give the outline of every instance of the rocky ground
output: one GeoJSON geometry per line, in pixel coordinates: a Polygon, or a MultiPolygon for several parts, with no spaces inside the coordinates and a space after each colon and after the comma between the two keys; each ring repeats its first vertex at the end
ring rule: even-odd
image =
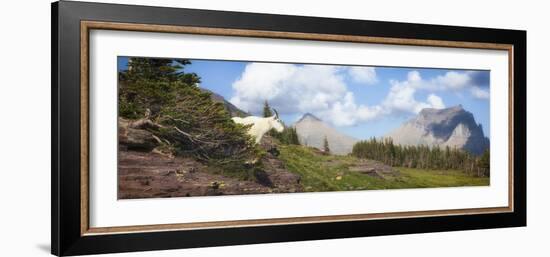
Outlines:
{"type": "Polygon", "coordinates": [[[253,194],[272,193],[301,192],[300,177],[286,170],[278,160],[271,158],[266,158],[267,163],[263,173],[259,174],[256,181],[243,180],[210,172],[206,166],[190,158],[178,157],[168,157],[157,153],[132,151],[120,151],[118,169],[118,199],[165,197],[200,196],[253,194]]]}
{"type": "Polygon", "coordinates": [[[354,165],[349,167],[349,171],[353,172],[357,172],[374,177],[385,179],[389,177],[394,177],[399,176],[399,171],[395,169],[390,166],[386,165],[381,162],[377,161],[364,159],[359,159],[354,165]]]}
{"type": "Polygon", "coordinates": [[[190,158],[176,157],[172,158],[156,153],[151,153],[132,151],[119,151],[118,178],[118,199],[143,198],[164,197],[200,196],[257,193],[267,193],[271,191],[271,187],[251,181],[245,181],[207,172],[207,167],[200,163],[190,158]]]}
{"type": "Polygon", "coordinates": [[[278,158],[278,151],[271,137],[266,136],[260,145],[268,152],[261,160],[263,167],[261,171],[255,173],[255,179],[245,180],[220,174],[214,172],[205,165],[189,157],[176,157],[160,153],[154,148],[156,141],[152,134],[144,130],[133,128],[130,122],[122,119],[119,122],[119,143],[120,147],[118,157],[118,199],[200,196],[253,194],[299,192],[303,190],[300,181],[300,176],[290,172],[278,158]]]}

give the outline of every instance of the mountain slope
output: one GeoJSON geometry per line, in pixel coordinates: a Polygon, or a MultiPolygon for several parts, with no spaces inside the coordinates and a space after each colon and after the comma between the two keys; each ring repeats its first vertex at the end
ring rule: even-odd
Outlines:
{"type": "Polygon", "coordinates": [[[224,104],[225,109],[230,113],[231,117],[242,117],[249,116],[248,112],[243,111],[228,101],[222,96],[212,91],[205,88],[201,88],[200,87],[201,91],[207,92],[211,94],[211,99],[215,102],[219,102],[223,104],[224,104]]]}
{"type": "Polygon", "coordinates": [[[297,122],[293,126],[295,127],[301,144],[314,147],[319,149],[323,149],[324,138],[326,137],[332,154],[345,155],[351,152],[354,144],[359,140],[341,133],[328,125],[318,118],[311,114],[307,113],[297,122]]]}
{"type": "Polygon", "coordinates": [[[455,147],[463,149],[477,155],[481,154],[486,149],[489,147],[489,139],[484,136],[481,124],[477,124],[472,113],[464,110],[461,105],[444,109],[438,109],[428,108],[424,109],[414,118],[405,123],[400,127],[385,136],[392,138],[394,143],[404,145],[418,145],[439,146],[444,147],[448,146],[452,148],[455,147]]]}

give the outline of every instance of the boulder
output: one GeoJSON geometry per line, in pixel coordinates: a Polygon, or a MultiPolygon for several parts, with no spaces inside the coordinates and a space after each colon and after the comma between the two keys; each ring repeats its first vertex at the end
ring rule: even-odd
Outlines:
{"type": "Polygon", "coordinates": [[[125,119],[119,118],[118,126],[118,134],[119,148],[130,150],[147,152],[151,151],[160,144],[158,140],[151,132],[144,129],[139,129],[131,127],[131,122],[125,119]]]}

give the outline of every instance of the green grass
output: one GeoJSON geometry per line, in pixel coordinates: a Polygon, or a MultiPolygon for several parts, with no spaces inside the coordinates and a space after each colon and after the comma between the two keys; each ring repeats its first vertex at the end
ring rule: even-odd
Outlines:
{"type": "Polygon", "coordinates": [[[313,149],[301,146],[287,145],[280,145],[280,159],[284,162],[288,170],[301,175],[301,181],[306,192],[364,190],[387,189],[413,188],[451,187],[464,186],[485,186],[489,185],[489,178],[483,177],[475,177],[467,175],[461,171],[457,170],[427,170],[396,167],[399,172],[397,176],[386,176],[382,178],[375,177],[363,174],[357,172],[349,171],[349,167],[354,165],[358,160],[354,157],[348,156],[343,156],[323,155],[318,153],[313,149]]]}

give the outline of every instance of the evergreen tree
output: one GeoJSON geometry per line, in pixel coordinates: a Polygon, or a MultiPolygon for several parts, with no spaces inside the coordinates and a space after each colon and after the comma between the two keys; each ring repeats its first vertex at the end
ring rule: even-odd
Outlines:
{"type": "Polygon", "coordinates": [[[394,145],[392,139],[385,139],[379,140],[373,138],[371,139],[358,142],[354,145],[351,154],[356,157],[370,159],[380,161],[388,165],[424,169],[457,169],[462,170],[466,173],[479,176],[489,176],[490,172],[489,161],[490,163],[489,152],[487,149],[482,155],[478,157],[460,149],[447,147],[443,150],[438,146],[429,147],[425,145],[411,146],[394,145]]]}
{"type": "Polygon", "coordinates": [[[288,139],[289,137],[288,142],[289,144],[298,145],[300,145],[299,139],[296,128],[295,127],[291,127],[289,128],[288,129],[288,135],[289,133],[288,139]]]}
{"type": "Polygon", "coordinates": [[[273,116],[273,114],[270,106],[269,105],[267,100],[265,100],[263,110],[263,116],[265,117],[269,117],[273,116]]]}
{"type": "Polygon", "coordinates": [[[190,61],[183,59],[166,59],[144,58],[135,58],[133,57],[128,59],[128,69],[119,72],[119,114],[123,117],[133,119],[142,118],[148,108],[151,112],[151,116],[156,117],[164,105],[168,104],[176,96],[172,93],[179,88],[184,87],[195,87],[201,81],[197,74],[184,72],[184,66],[190,64],[190,61]]]}
{"type": "Polygon", "coordinates": [[[330,152],[330,150],[328,140],[326,136],[324,138],[323,147],[323,151],[327,154],[331,153],[330,152]]]}
{"type": "Polygon", "coordinates": [[[284,129],[282,132],[278,132],[274,130],[272,130],[268,133],[280,141],[280,143],[290,145],[300,145],[299,138],[295,127],[286,127],[286,125],[284,129]]]}
{"type": "MultiPolygon", "coordinates": [[[[281,143],[291,145],[300,145],[300,144],[297,133],[295,128],[291,127],[286,127],[283,122],[283,126],[286,128],[281,132],[277,132],[276,130],[272,129],[268,132],[269,134],[270,135],[278,139],[281,143]]],[[[269,101],[265,100],[263,110],[263,116],[266,117],[272,117],[274,114],[271,107],[268,102],[269,101]]]]}
{"type": "Polygon", "coordinates": [[[479,161],[480,173],[482,173],[482,175],[489,176],[490,170],[490,154],[488,149],[486,150],[485,150],[481,156],[479,161]]]}
{"type": "Polygon", "coordinates": [[[247,127],[234,123],[222,103],[213,102],[210,93],[202,91],[197,85],[201,80],[195,73],[184,73],[184,66],[190,64],[189,60],[175,59],[130,58],[127,70],[119,72],[119,112],[121,117],[132,120],[141,119],[147,119],[156,126],[146,128],[160,139],[159,143],[170,149],[174,154],[194,157],[195,159],[215,165],[223,166],[224,170],[242,172],[245,168],[245,162],[256,157],[258,151],[254,145],[252,140],[247,134],[247,127]]]}

